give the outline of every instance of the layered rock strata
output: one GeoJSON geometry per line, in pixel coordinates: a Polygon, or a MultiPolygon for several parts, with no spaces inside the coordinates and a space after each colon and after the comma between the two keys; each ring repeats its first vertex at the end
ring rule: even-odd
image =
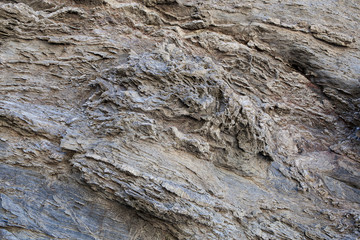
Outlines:
{"type": "Polygon", "coordinates": [[[2,239],[354,239],[360,238],[360,53],[359,36],[360,6],[356,1],[260,1],[256,0],[234,1],[145,0],[141,1],[113,0],[26,0],[2,1],[0,6],[0,235],[2,239]]]}

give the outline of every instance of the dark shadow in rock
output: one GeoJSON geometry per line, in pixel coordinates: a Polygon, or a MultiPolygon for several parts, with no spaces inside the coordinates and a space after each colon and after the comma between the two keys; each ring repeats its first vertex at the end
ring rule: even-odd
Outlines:
{"type": "Polygon", "coordinates": [[[360,125],[360,120],[359,107],[356,103],[356,99],[360,97],[360,88],[353,87],[351,81],[347,81],[346,79],[341,79],[341,76],[333,69],[326,69],[323,67],[327,64],[323,60],[318,58],[314,52],[307,48],[299,46],[295,46],[287,51],[285,54],[290,67],[307,78],[315,87],[310,87],[314,92],[318,94],[321,99],[327,98],[334,104],[336,111],[344,121],[353,125],[360,125]]]}
{"type": "Polygon", "coordinates": [[[90,5],[94,6],[101,5],[105,4],[105,1],[101,0],[72,0],[76,3],[79,4],[90,5]]]}

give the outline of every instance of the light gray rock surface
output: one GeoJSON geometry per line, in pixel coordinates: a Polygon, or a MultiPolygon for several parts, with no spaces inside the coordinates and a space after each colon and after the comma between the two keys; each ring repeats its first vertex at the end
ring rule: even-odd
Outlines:
{"type": "Polygon", "coordinates": [[[293,1],[223,0],[219,1],[161,0],[128,1],[124,0],[0,0],[0,239],[226,239],[358,239],[360,235],[360,33],[360,5],[358,1],[302,0],[293,1]]]}

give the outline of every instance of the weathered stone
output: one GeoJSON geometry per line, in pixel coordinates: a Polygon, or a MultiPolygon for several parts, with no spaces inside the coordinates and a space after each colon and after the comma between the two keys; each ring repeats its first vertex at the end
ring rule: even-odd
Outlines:
{"type": "Polygon", "coordinates": [[[129,1],[125,0],[63,0],[2,1],[0,7],[0,239],[358,239],[360,235],[360,99],[359,4],[353,1],[265,1],[249,0],[240,2],[227,0],[216,1],[160,0],[129,1]]]}

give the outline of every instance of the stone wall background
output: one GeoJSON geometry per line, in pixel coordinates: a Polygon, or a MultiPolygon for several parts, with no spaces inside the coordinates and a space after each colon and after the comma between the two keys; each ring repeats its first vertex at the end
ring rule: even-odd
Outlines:
{"type": "Polygon", "coordinates": [[[242,1],[220,0],[215,1],[159,0],[130,1],[122,0],[18,0],[0,2],[0,235],[2,239],[357,239],[360,235],[360,147],[360,63],[359,40],[360,5],[357,1],[304,0],[290,1],[242,1]]]}

